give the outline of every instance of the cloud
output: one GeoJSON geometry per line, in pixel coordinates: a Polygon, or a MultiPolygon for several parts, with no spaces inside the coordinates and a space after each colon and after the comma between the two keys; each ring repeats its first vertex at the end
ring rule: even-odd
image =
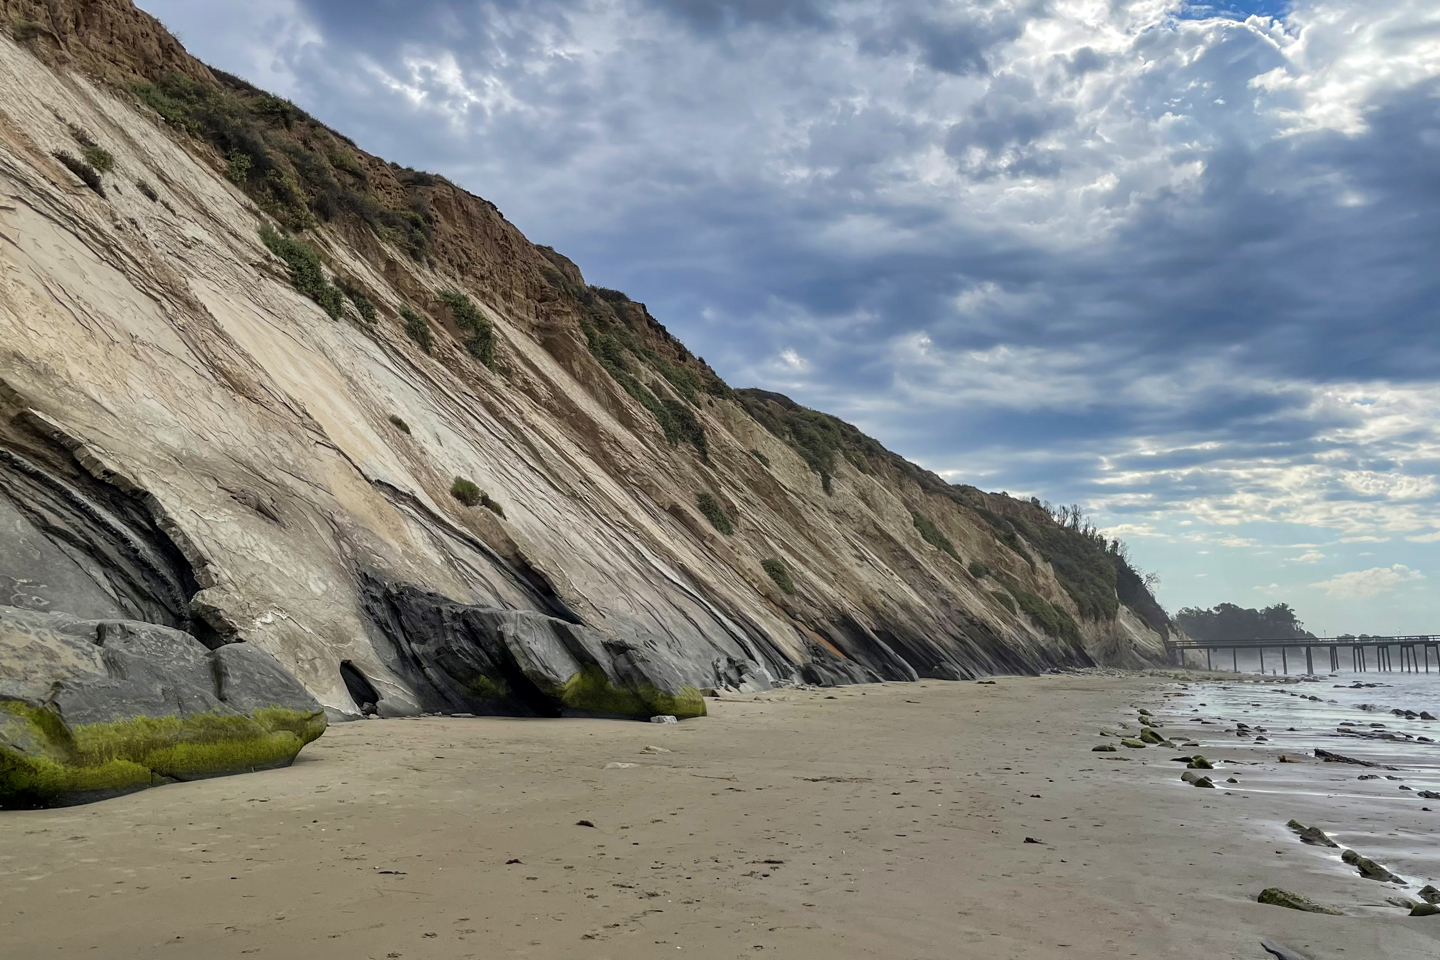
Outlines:
{"type": "Polygon", "coordinates": [[[1208,4],[1153,0],[676,0],[266,0],[252,23],[250,3],[141,0],[221,66],[269,83],[387,159],[439,171],[497,203],[529,236],[572,255],[592,281],[630,292],[733,383],[779,389],[843,417],[947,478],[1088,505],[1109,527],[1134,526],[1153,567],[1233,536],[1226,558],[1264,545],[1254,525],[1296,529],[1293,539],[1425,550],[1440,542],[1440,345],[1436,337],[1440,236],[1440,44],[1430,0],[1229,0],[1208,4]]]}
{"type": "Polygon", "coordinates": [[[1314,563],[1326,558],[1326,554],[1312,550],[1293,558],[1291,562],[1304,563],[1314,563]]]}
{"type": "Polygon", "coordinates": [[[1352,571],[1312,585],[1326,592],[1329,596],[1342,599],[1364,599],[1390,592],[1400,585],[1409,582],[1425,579],[1423,574],[1402,564],[1396,564],[1390,567],[1378,567],[1360,571],[1352,571]]]}

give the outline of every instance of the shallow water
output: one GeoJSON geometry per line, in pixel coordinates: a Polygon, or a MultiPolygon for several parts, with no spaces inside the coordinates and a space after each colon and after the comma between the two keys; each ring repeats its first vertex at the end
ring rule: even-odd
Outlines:
{"type": "MultiPolygon", "coordinates": [[[[1403,885],[1367,881],[1356,887],[1356,903],[1382,907],[1386,896],[1412,897],[1427,883],[1440,884],[1440,799],[1422,799],[1420,791],[1440,792],[1440,741],[1440,721],[1409,720],[1389,712],[1397,708],[1440,716],[1440,674],[1345,673],[1309,679],[1243,676],[1234,681],[1181,683],[1167,692],[1163,703],[1151,707],[1166,736],[1179,746],[1171,755],[1202,754],[1218,767],[1210,774],[1218,788],[1238,797],[1261,796],[1278,801],[1296,820],[1324,829],[1337,843],[1378,861],[1409,881],[1403,885]],[[1314,754],[1317,748],[1378,766],[1319,761],[1314,754]],[[1373,686],[1351,688],[1356,680],[1373,686]]],[[[1256,840],[1296,843],[1281,819],[1259,830],[1256,840]]],[[[1339,861],[1338,849],[1332,851],[1337,871],[1355,872],[1339,861]]],[[[1185,767],[1177,762],[1163,775],[1176,778],[1185,767]]],[[[1162,769],[1151,755],[1147,767],[1162,769]]]]}

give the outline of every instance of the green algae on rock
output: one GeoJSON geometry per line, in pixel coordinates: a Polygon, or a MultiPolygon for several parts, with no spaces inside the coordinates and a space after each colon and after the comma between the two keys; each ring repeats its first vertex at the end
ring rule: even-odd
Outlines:
{"type": "Polygon", "coordinates": [[[239,773],[288,765],[303,746],[323,734],[326,722],[319,704],[269,654],[241,642],[210,651],[187,633],[154,624],[119,620],[87,621],[65,615],[0,608],[0,808],[63,806],[113,797],[163,783],[239,773]]]}
{"type": "Polygon", "coordinates": [[[616,686],[599,666],[588,665],[552,692],[552,696],[570,710],[603,716],[641,716],[672,715],[679,719],[706,716],[706,708],[702,693],[695,687],[683,687],[675,694],[666,693],[646,683],[630,687],[616,686]]]}
{"type": "Polygon", "coordinates": [[[1273,905],[1306,912],[1333,915],[1344,915],[1341,910],[1318,903],[1302,895],[1276,887],[1271,887],[1262,891],[1257,898],[1257,902],[1264,904],[1273,905]]]}

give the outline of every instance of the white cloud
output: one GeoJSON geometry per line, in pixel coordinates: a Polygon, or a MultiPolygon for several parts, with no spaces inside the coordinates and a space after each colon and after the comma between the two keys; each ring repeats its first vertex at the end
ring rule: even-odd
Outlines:
{"type": "Polygon", "coordinates": [[[1322,589],[1330,597],[1342,599],[1366,599],[1388,592],[1405,583],[1425,579],[1423,574],[1402,564],[1396,564],[1389,567],[1377,567],[1366,570],[1350,572],[1310,585],[1322,589]]]}
{"type": "Polygon", "coordinates": [[[1318,551],[1311,550],[1297,557],[1293,558],[1293,562],[1304,563],[1314,563],[1325,558],[1325,554],[1318,551]]]}

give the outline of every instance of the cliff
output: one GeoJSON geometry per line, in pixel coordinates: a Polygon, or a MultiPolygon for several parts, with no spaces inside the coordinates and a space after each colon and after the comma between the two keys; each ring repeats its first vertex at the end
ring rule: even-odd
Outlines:
{"type": "Polygon", "coordinates": [[[201,64],[128,0],[0,0],[0,526],[0,604],[85,618],[138,620],[188,631],[212,649],[241,639],[274,656],[336,717],[435,710],[633,715],[704,712],[697,692],[714,687],[1035,672],[1053,665],[1145,662],[1162,654],[1166,617],[1112,544],[1052,518],[1039,504],[944,483],[842,422],[763,391],[733,390],[624,293],[588,286],[575,263],[529,241],[492,205],[442,178],[386,164],[290,104],[201,64]]]}

